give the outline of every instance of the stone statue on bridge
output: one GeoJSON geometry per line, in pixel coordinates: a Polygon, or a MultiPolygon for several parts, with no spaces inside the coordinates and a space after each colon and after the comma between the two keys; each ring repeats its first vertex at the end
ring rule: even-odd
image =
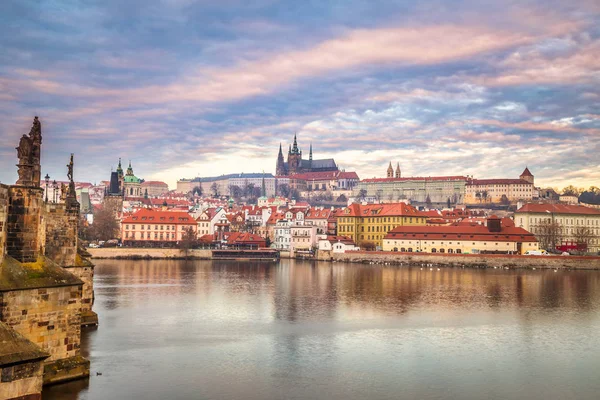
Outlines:
{"type": "Polygon", "coordinates": [[[33,120],[33,125],[29,133],[29,136],[23,135],[20,140],[19,145],[16,149],[19,162],[17,165],[18,169],[18,179],[16,183],[18,185],[39,187],[41,174],[40,159],[42,138],[41,131],[41,124],[37,116],[33,120]]]}

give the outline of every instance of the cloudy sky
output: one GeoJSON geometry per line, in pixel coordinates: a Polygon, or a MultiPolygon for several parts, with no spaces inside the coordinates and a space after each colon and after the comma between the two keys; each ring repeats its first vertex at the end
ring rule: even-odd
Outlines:
{"type": "Polygon", "coordinates": [[[357,171],[362,179],[383,175],[389,162],[399,162],[404,175],[473,175],[478,178],[517,177],[527,164],[541,185],[600,186],[600,3],[596,0],[478,1],[451,1],[307,0],[303,1],[245,0],[160,0],[46,1],[2,0],[0,8],[0,182],[13,183],[16,179],[16,147],[20,135],[29,131],[34,114],[41,117],[43,132],[43,172],[64,180],[69,153],[75,153],[75,180],[95,182],[108,178],[119,157],[132,161],[136,176],[163,180],[173,186],[178,178],[241,172],[273,172],[280,141],[286,150],[296,131],[304,153],[312,142],[316,158],[334,157],[342,168],[357,171]]]}

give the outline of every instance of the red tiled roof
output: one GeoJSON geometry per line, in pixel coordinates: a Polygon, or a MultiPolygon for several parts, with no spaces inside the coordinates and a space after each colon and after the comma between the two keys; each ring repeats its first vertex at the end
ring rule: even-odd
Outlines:
{"type": "Polygon", "coordinates": [[[331,209],[312,209],[308,210],[305,216],[305,219],[328,219],[330,214],[331,214],[331,209]]]}
{"type": "Polygon", "coordinates": [[[310,172],[297,174],[292,176],[292,179],[309,181],[322,180],[345,179],[359,179],[358,175],[354,172],[330,171],[323,171],[319,172],[310,172]]]}
{"type": "Polygon", "coordinates": [[[143,208],[133,214],[128,216],[123,219],[122,223],[143,223],[145,222],[155,224],[196,225],[194,218],[186,212],[172,211],[159,211],[151,209],[143,208]]]}
{"type": "Polygon", "coordinates": [[[464,176],[440,176],[438,177],[412,177],[390,178],[378,178],[364,179],[360,182],[391,182],[414,181],[467,181],[470,179],[464,176]]]}
{"type": "Polygon", "coordinates": [[[365,205],[354,203],[345,209],[345,210],[340,216],[370,217],[373,216],[422,216],[422,214],[413,207],[404,203],[369,204],[365,205]],[[349,212],[345,211],[349,209],[349,212]]]}
{"type": "Polygon", "coordinates": [[[465,225],[438,226],[399,226],[390,231],[385,237],[385,239],[398,239],[439,240],[443,239],[448,240],[482,240],[495,241],[493,240],[505,241],[538,242],[533,234],[522,228],[512,226],[510,227],[502,227],[501,232],[490,232],[486,226],[475,224],[465,225]]]}
{"type": "Polygon", "coordinates": [[[245,232],[228,232],[223,234],[223,238],[227,241],[227,244],[233,244],[231,245],[240,244],[261,244],[265,245],[265,239],[260,236],[256,234],[245,232]]]}
{"type": "Polygon", "coordinates": [[[522,176],[528,176],[533,177],[533,176],[529,170],[527,166],[521,175],[522,176]]]}
{"type": "Polygon", "coordinates": [[[542,204],[528,203],[516,211],[518,213],[523,213],[527,212],[532,213],[547,213],[568,214],[591,215],[600,215],[600,210],[592,208],[576,205],[552,204],[542,204]]]}
{"type": "Polygon", "coordinates": [[[486,185],[498,185],[521,184],[532,185],[531,183],[521,179],[472,179],[467,184],[467,186],[486,185]]]}
{"type": "Polygon", "coordinates": [[[330,242],[331,243],[335,243],[339,242],[350,245],[355,245],[355,242],[350,237],[346,236],[327,235],[327,236],[326,240],[330,242]]]}

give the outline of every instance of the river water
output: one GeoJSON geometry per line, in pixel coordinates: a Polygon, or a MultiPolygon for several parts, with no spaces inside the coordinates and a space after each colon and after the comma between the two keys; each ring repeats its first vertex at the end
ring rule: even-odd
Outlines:
{"type": "Polygon", "coordinates": [[[44,391],[43,399],[466,399],[599,399],[600,391],[600,272],[596,271],[407,268],[335,263],[313,263],[282,260],[280,264],[214,261],[145,261],[97,260],[95,272],[95,311],[99,314],[100,327],[83,331],[82,353],[91,360],[91,379],[52,387],[44,391]]]}

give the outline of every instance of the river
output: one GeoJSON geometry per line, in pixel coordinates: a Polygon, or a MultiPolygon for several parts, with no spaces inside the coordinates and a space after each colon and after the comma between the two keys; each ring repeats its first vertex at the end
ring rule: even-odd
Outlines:
{"type": "Polygon", "coordinates": [[[94,309],[99,315],[100,327],[83,330],[82,353],[91,360],[91,379],[59,385],[45,389],[43,399],[375,399],[597,399],[600,395],[600,271],[577,271],[434,268],[408,268],[335,263],[314,263],[283,260],[278,264],[249,262],[96,260],[94,309]]]}

